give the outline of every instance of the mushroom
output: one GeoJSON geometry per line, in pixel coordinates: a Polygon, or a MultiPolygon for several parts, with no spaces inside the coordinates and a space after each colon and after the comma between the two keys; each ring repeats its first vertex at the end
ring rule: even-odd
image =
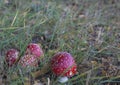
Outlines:
{"type": "Polygon", "coordinates": [[[34,55],[35,58],[38,58],[42,56],[43,54],[43,52],[41,48],[38,44],[32,43],[31,43],[27,46],[26,53],[28,55],[34,55]]]}
{"type": "MultiPolygon", "coordinates": [[[[20,75],[23,75],[24,71],[26,75],[30,75],[29,74],[34,68],[38,67],[38,62],[34,55],[25,55],[23,56],[19,59],[18,64],[17,65],[21,68],[18,68],[18,71],[20,75]]],[[[20,76],[16,75],[11,79],[14,80],[20,78],[18,77],[20,76]]],[[[25,76],[25,78],[26,78],[26,77],[25,76]]]]}
{"type": "Polygon", "coordinates": [[[15,49],[9,49],[6,53],[6,57],[5,58],[8,65],[9,66],[13,66],[11,65],[15,64],[19,57],[18,54],[19,56],[19,52],[15,49]]]}
{"type": "Polygon", "coordinates": [[[51,60],[51,69],[53,73],[57,76],[61,76],[59,78],[59,82],[63,83],[67,82],[69,76],[70,77],[71,77],[76,74],[77,70],[77,64],[76,64],[74,59],[70,53],[66,52],[60,52],[56,54],[55,54],[51,60]]]}
{"type": "Polygon", "coordinates": [[[25,55],[19,60],[19,64],[24,68],[28,68],[37,67],[38,65],[37,59],[36,59],[34,55],[25,55]]]}

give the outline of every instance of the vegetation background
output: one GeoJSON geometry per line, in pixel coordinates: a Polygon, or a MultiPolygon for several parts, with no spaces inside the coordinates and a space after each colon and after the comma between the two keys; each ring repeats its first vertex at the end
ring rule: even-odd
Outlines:
{"type": "Polygon", "coordinates": [[[28,74],[25,74],[24,70],[19,72],[19,67],[16,66],[12,68],[5,67],[4,59],[6,50],[13,48],[20,50],[20,57],[24,54],[26,47],[30,42],[39,43],[42,47],[44,51],[44,57],[41,61],[40,66],[32,71],[34,72],[41,69],[49,60],[54,54],[60,51],[67,51],[71,53],[75,59],[78,66],[78,70],[77,74],[73,77],[69,79],[69,81],[65,84],[70,85],[120,85],[120,0],[0,0],[0,70],[0,85],[39,85],[63,85],[56,81],[57,77],[53,75],[51,71],[39,76],[38,78],[27,78],[29,80],[26,80],[26,76],[28,77],[28,74]],[[19,78],[13,79],[17,74],[17,77],[19,73],[19,78]]]}

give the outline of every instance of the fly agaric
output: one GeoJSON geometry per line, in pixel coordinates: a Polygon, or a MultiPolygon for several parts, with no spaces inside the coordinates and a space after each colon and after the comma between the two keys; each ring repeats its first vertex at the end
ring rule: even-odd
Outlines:
{"type": "MultiPolygon", "coordinates": [[[[75,74],[77,71],[77,66],[74,59],[70,53],[66,52],[60,52],[56,54],[55,54],[51,60],[51,68],[53,73],[58,76],[63,76],[61,77],[67,80],[66,77],[72,77],[74,74],[75,76],[75,74]]],[[[60,81],[60,82],[64,82],[66,81],[61,81],[62,80],[64,79],[60,79],[60,81]]]]}
{"type": "Polygon", "coordinates": [[[19,60],[19,64],[23,67],[29,67],[27,68],[31,67],[29,68],[34,67],[38,66],[38,63],[36,58],[32,55],[25,55],[19,60]]]}
{"type": "Polygon", "coordinates": [[[11,49],[7,51],[6,56],[5,58],[8,65],[8,66],[12,66],[14,64],[16,64],[14,63],[18,60],[19,56],[18,57],[19,53],[16,49],[11,49]]]}
{"type": "Polygon", "coordinates": [[[41,48],[38,44],[32,43],[31,43],[27,46],[26,53],[28,55],[34,55],[35,58],[38,58],[42,56],[43,54],[43,52],[41,48]]]}

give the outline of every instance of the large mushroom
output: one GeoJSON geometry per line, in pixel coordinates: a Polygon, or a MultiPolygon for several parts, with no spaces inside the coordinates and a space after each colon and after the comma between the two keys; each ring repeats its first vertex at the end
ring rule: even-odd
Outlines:
{"type": "Polygon", "coordinates": [[[18,51],[15,49],[9,49],[6,53],[6,57],[5,58],[8,65],[9,66],[13,66],[15,64],[19,57],[18,54],[19,56],[19,51],[18,51]]]}
{"type": "Polygon", "coordinates": [[[76,74],[77,70],[77,64],[76,64],[74,59],[70,53],[66,52],[60,52],[56,54],[55,54],[51,60],[51,69],[53,73],[57,76],[61,76],[62,77],[58,80],[62,83],[63,83],[67,81],[68,80],[67,77],[71,77],[76,74]]]}

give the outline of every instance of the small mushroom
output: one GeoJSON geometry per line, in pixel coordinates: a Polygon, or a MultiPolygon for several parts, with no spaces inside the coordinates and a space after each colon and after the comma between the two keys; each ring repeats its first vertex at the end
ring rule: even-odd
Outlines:
{"type": "Polygon", "coordinates": [[[15,49],[9,49],[6,53],[6,57],[5,58],[8,65],[9,66],[13,66],[11,65],[15,64],[19,57],[18,54],[19,56],[19,52],[15,49]]]}
{"type": "Polygon", "coordinates": [[[34,57],[38,58],[42,56],[43,54],[43,52],[41,48],[38,44],[32,43],[31,43],[27,46],[26,53],[28,55],[34,55],[34,57]]]}
{"type": "Polygon", "coordinates": [[[36,56],[30,55],[25,55],[19,60],[19,64],[24,68],[28,68],[37,67],[38,65],[38,63],[35,57],[36,56]]]}
{"type": "Polygon", "coordinates": [[[60,52],[56,54],[55,54],[51,60],[51,69],[53,73],[57,76],[60,76],[59,82],[63,83],[64,82],[65,82],[68,80],[67,77],[71,77],[76,74],[77,70],[77,64],[76,64],[74,59],[70,53],[66,52],[60,52]],[[61,81],[65,79],[66,80],[66,81],[61,81]],[[64,79],[60,79],[63,78],[64,78],[64,79]]]}
{"type": "MultiPolygon", "coordinates": [[[[18,69],[20,70],[18,71],[20,75],[23,75],[25,71],[25,75],[29,76],[27,75],[29,75],[29,72],[30,74],[33,69],[38,67],[38,62],[36,58],[32,55],[26,55],[22,56],[19,60],[17,65],[20,67],[18,69]]],[[[19,78],[18,74],[17,76],[16,74],[13,78],[12,76],[12,80],[15,80],[19,78]]],[[[25,81],[26,79],[28,77],[25,77],[25,81]]]]}

